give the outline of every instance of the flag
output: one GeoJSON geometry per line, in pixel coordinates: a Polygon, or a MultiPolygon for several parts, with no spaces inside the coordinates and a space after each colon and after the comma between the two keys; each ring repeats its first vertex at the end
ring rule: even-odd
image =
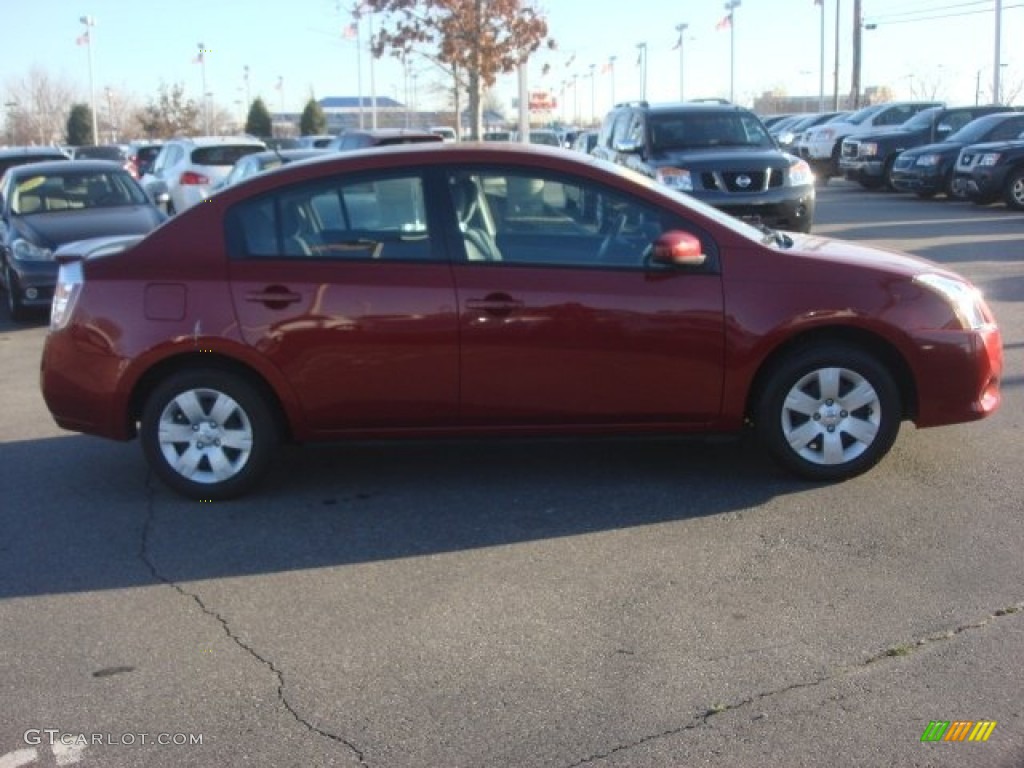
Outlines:
{"type": "Polygon", "coordinates": [[[201,50],[197,55],[197,56],[193,58],[192,63],[199,64],[204,64],[204,54],[201,50]]]}
{"type": "Polygon", "coordinates": [[[83,45],[88,45],[90,41],[89,31],[88,30],[76,38],[76,44],[80,46],[83,45]]]}
{"type": "Polygon", "coordinates": [[[354,22],[342,28],[342,35],[343,39],[353,39],[357,37],[358,31],[357,25],[354,22]]]}
{"type": "Polygon", "coordinates": [[[283,77],[279,76],[279,77],[275,86],[275,90],[279,90],[278,91],[282,90],[283,86],[283,77]]]}
{"type": "Polygon", "coordinates": [[[716,25],[716,30],[720,30],[729,29],[731,26],[732,20],[731,22],[732,17],[731,12],[721,19],[716,25]]]}
{"type": "Polygon", "coordinates": [[[576,54],[573,54],[566,62],[565,67],[567,68],[571,66],[575,60],[576,58],[576,54]]]}
{"type": "Polygon", "coordinates": [[[680,34],[677,40],[674,45],[673,45],[671,50],[678,50],[681,48],[682,44],[682,34],[680,34]]]}
{"type": "Polygon", "coordinates": [[[602,66],[601,70],[601,74],[606,74],[610,72],[611,70],[611,62],[607,62],[602,66]]]}

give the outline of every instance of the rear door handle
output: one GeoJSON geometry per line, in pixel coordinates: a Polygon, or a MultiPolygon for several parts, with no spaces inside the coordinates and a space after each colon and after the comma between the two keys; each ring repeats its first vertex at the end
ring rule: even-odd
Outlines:
{"type": "Polygon", "coordinates": [[[491,294],[482,299],[468,299],[466,302],[467,309],[476,312],[482,312],[496,316],[505,316],[523,307],[525,302],[514,299],[506,294],[500,293],[491,294]]]}

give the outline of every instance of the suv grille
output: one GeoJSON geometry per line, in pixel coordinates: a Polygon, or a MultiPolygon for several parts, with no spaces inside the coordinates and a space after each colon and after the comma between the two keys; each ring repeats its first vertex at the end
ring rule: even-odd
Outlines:
{"type": "Polygon", "coordinates": [[[972,153],[961,152],[958,159],[958,166],[962,168],[968,168],[972,166],[976,156],[972,153]]]}
{"type": "Polygon", "coordinates": [[[762,192],[770,188],[781,187],[783,183],[783,173],[769,169],[760,170],[713,172],[705,172],[701,174],[702,185],[704,189],[733,193],[751,193],[762,192]]]}
{"type": "Polygon", "coordinates": [[[856,158],[859,153],[860,142],[855,140],[845,140],[842,144],[841,155],[845,158],[856,158]]]}

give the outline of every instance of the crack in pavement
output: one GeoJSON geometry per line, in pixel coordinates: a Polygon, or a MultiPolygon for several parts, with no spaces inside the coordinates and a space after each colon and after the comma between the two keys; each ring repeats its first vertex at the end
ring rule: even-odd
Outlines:
{"type": "Polygon", "coordinates": [[[743,708],[763,699],[779,696],[798,689],[811,688],[836,679],[851,670],[862,668],[886,659],[909,655],[912,650],[934,643],[949,640],[965,632],[982,628],[997,619],[1024,611],[1024,600],[1010,606],[993,611],[989,616],[974,622],[962,624],[950,630],[920,638],[911,644],[897,645],[869,657],[859,663],[838,668],[836,672],[810,681],[794,683],[776,690],[757,693],[750,697],[731,704],[717,704],[694,716],[694,722],[611,747],[606,752],[594,754],[570,764],[565,768],[576,768],[643,745],[650,742],[698,729],[708,724],[709,720],[717,715],[743,708]]]}
{"type": "Polygon", "coordinates": [[[192,593],[159,572],[149,555],[149,540],[155,513],[154,508],[152,480],[152,474],[148,471],[145,482],[146,490],[146,514],[141,537],[139,557],[151,573],[154,579],[172,588],[184,597],[191,599],[203,613],[217,621],[228,638],[253,658],[272,672],[278,681],[277,692],[278,699],[287,712],[301,725],[314,733],[344,746],[354,754],[360,766],[368,766],[363,751],[352,742],[341,735],[335,734],[316,726],[304,718],[287,699],[283,672],[269,659],[263,656],[233,632],[227,620],[214,610],[206,606],[198,594],[192,593]]]}

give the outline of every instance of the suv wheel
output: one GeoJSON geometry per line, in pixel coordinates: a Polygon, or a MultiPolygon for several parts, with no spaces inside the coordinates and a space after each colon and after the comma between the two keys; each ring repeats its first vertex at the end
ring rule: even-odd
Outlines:
{"type": "Polygon", "coordinates": [[[146,401],[141,420],[140,438],[146,458],[157,475],[171,488],[184,496],[199,500],[222,500],[238,496],[249,490],[265,472],[278,441],[277,427],[272,413],[264,396],[243,377],[215,369],[182,370],[159,384],[146,401]]]}
{"type": "Polygon", "coordinates": [[[1024,168],[1019,168],[1009,174],[1006,183],[1004,190],[1004,201],[1009,208],[1020,211],[1024,211],[1024,168]]]}
{"type": "Polygon", "coordinates": [[[13,321],[18,322],[26,320],[28,312],[21,299],[20,294],[20,289],[17,279],[12,270],[8,267],[6,272],[7,302],[10,318],[13,321]]]}

